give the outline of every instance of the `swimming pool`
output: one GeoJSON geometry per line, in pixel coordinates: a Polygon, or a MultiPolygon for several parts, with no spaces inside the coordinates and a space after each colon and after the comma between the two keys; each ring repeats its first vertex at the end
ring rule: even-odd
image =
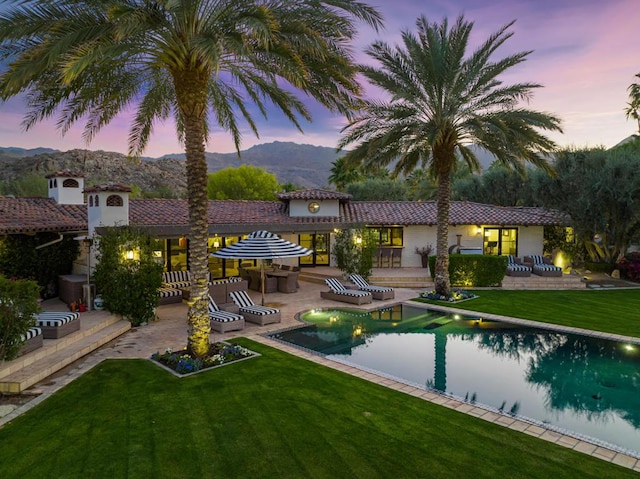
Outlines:
{"type": "Polygon", "coordinates": [[[406,305],[399,305],[370,312],[343,308],[310,310],[298,316],[307,325],[270,334],[275,339],[322,354],[330,359],[377,372],[415,386],[439,391],[463,400],[516,416],[577,437],[585,437],[621,452],[640,457],[640,344],[626,344],[594,337],[566,333],[483,319],[477,316],[462,316],[406,305]]]}

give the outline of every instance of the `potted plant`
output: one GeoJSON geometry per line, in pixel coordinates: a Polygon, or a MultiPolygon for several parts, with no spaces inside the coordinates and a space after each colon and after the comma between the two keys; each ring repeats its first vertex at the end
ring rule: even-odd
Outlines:
{"type": "Polygon", "coordinates": [[[421,261],[423,269],[428,267],[428,259],[431,254],[432,250],[432,246],[433,245],[429,244],[428,245],[421,247],[417,247],[415,248],[415,252],[421,256],[421,261]]]}

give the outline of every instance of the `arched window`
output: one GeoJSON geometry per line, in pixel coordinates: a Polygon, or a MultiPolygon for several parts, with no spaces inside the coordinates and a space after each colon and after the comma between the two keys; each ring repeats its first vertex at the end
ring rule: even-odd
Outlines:
{"type": "Polygon", "coordinates": [[[79,184],[77,180],[73,179],[65,179],[63,182],[63,187],[74,188],[78,188],[79,186],[79,184]]]}
{"type": "Polygon", "coordinates": [[[107,197],[106,204],[108,206],[119,206],[117,207],[123,206],[123,201],[121,196],[117,195],[111,195],[107,197]]]}
{"type": "Polygon", "coordinates": [[[51,179],[49,179],[49,188],[53,188],[53,180],[51,179]]]}
{"type": "Polygon", "coordinates": [[[91,194],[89,197],[89,206],[92,207],[93,207],[93,197],[91,194]]]}
{"type": "Polygon", "coordinates": [[[96,193],[95,198],[95,206],[98,207],[99,205],[99,197],[96,193]]]}
{"type": "Polygon", "coordinates": [[[53,187],[56,188],[57,186],[57,179],[54,178],[53,183],[53,187]]]}

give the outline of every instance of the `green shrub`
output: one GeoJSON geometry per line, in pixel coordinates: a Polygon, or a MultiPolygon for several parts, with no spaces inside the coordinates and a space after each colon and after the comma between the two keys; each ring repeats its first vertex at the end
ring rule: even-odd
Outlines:
{"type": "Polygon", "coordinates": [[[106,309],[127,319],[135,326],[151,321],[155,318],[155,309],[158,303],[158,296],[157,289],[161,286],[162,278],[162,266],[155,261],[152,254],[151,242],[149,236],[131,227],[108,228],[106,233],[96,238],[98,264],[94,272],[94,280],[98,291],[101,295],[106,309]],[[126,258],[129,251],[136,253],[133,259],[126,258]]]}
{"type": "Polygon", "coordinates": [[[15,358],[24,344],[20,336],[30,328],[35,326],[35,315],[39,310],[38,300],[39,288],[38,284],[32,280],[9,279],[0,274],[0,360],[15,358]]]}
{"type": "MultiPolygon", "coordinates": [[[[481,255],[469,255],[451,254],[449,257],[449,271],[451,286],[467,287],[471,286],[482,287],[499,286],[503,281],[507,265],[507,256],[481,255]]],[[[435,268],[436,256],[429,257],[429,265],[432,279],[435,275],[435,268]]]]}
{"type": "Polygon", "coordinates": [[[585,262],[585,269],[586,269],[592,272],[604,273],[611,274],[616,267],[616,265],[608,262],[585,262]]]}
{"type": "Polygon", "coordinates": [[[40,295],[43,299],[47,299],[58,296],[58,276],[72,273],[73,261],[77,258],[79,250],[79,243],[70,236],[64,236],[61,241],[52,243],[50,242],[58,240],[58,235],[50,233],[40,233],[36,235],[10,235],[0,240],[0,273],[8,277],[32,278],[40,285],[40,295]],[[47,243],[51,244],[37,250],[36,248],[47,243]]]}
{"type": "Polygon", "coordinates": [[[373,266],[373,257],[377,247],[377,236],[374,231],[368,228],[351,227],[341,230],[335,234],[335,243],[332,250],[332,254],[336,260],[337,266],[345,275],[357,273],[367,279],[370,277],[373,266]]]}

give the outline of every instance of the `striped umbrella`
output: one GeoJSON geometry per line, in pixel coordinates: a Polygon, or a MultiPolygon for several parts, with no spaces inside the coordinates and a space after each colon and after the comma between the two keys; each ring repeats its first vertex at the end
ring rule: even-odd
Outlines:
{"type": "Polygon", "coordinates": [[[273,233],[266,231],[256,231],[248,235],[248,237],[229,246],[221,249],[211,255],[215,257],[229,259],[259,259],[261,267],[262,299],[262,304],[264,304],[264,259],[271,259],[293,257],[298,257],[310,255],[314,251],[283,239],[273,233]]]}

